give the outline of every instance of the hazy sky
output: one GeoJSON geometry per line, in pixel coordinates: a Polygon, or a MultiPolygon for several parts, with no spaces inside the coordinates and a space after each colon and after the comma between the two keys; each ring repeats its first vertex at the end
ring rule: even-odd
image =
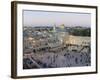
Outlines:
{"type": "Polygon", "coordinates": [[[32,11],[24,10],[23,13],[23,25],[26,26],[42,26],[40,25],[45,26],[52,26],[56,24],[58,26],[62,24],[64,24],[66,26],[79,26],[90,27],[91,25],[91,14],[85,13],[77,13],[63,12],[54,12],[40,11],[32,11]]]}

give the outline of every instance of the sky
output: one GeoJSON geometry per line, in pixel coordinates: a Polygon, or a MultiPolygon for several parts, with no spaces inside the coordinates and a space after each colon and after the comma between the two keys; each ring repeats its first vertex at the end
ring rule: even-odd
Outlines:
{"type": "Polygon", "coordinates": [[[91,25],[91,14],[87,13],[77,13],[73,12],[75,13],[67,12],[58,12],[44,11],[36,11],[32,10],[34,11],[30,10],[24,10],[23,13],[23,25],[26,26],[32,26],[30,27],[39,26],[51,26],[55,25],[58,26],[62,24],[64,24],[66,26],[77,26],[90,27],[91,25]]]}

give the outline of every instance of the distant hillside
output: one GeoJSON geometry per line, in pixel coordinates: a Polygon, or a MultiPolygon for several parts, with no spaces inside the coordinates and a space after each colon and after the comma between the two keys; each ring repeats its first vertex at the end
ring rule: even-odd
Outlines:
{"type": "Polygon", "coordinates": [[[68,31],[70,35],[79,36],[91,36],[91,29],[90,28],[82,27],[72,27],[74,28],[70,28],[66,31],[68,31]]]}

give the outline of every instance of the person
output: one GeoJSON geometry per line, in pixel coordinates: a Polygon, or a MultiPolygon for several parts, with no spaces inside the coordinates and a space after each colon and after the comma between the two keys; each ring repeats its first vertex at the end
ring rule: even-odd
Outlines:
{"type": "Polygon", "coordinates": [[[76,57],[75,59],[75,63],[78,64],[78,58],[76,57]]]}

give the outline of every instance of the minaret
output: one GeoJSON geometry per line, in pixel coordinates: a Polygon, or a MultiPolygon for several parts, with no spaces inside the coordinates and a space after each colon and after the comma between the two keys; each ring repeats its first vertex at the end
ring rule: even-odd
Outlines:
{"type": "Polygon", "coordinates": [[[56,32],[56,23],[53,27],[53,31],[56,32]]]}

